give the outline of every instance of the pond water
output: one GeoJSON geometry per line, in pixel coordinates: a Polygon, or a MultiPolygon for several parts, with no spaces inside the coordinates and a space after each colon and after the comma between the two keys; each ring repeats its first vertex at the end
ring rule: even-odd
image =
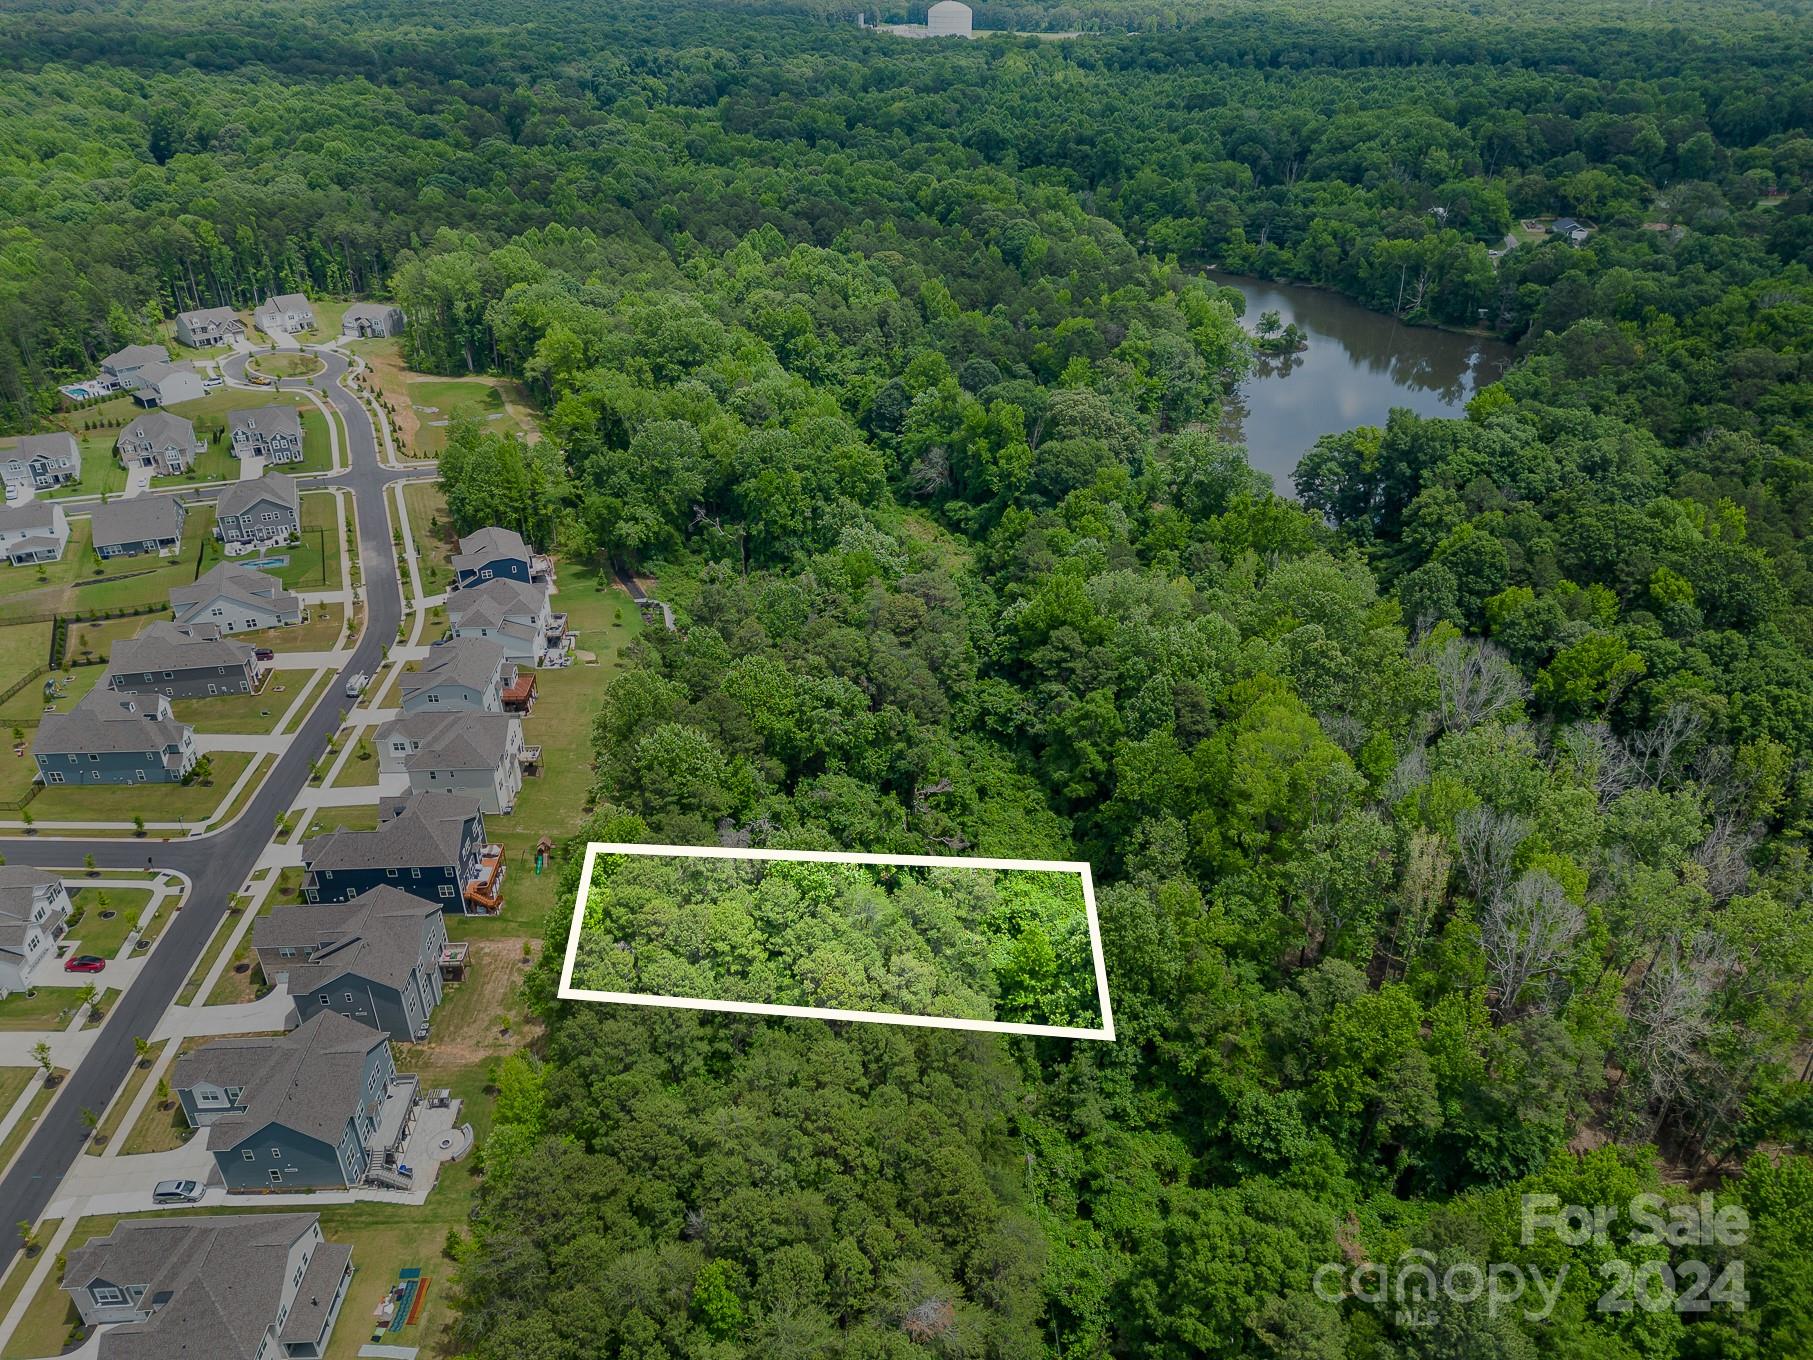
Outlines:
{"type": "Polygon", "coordinates": [[[1425,327],[1413,327],[1363,307],[1332,291],[1211,272],[1213,281],[1240,289],[1247,301],[1243,323],[1252,331],[1263,311],[1276,310],[1284,323],[1295,322],[1307,337],[1308,349],[1289,356],[1259,356],[1236,396],[1224,404],[1223,436],[1246,446],[1251,464],[1270,475],[1281,494],[1294,495],[1290,474],[1318,437],[1362,425],[1383,425],[1390,410],[1402,406],[1425,416],[1457,416],[1475,390],[1496,380],[1511,361],[1512,348],[1499,341],[1425,327]]]}

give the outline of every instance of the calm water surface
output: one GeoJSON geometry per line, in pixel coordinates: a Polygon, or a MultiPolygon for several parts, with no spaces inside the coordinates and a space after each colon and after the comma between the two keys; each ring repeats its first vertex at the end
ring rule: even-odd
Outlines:
{"type": "Polygon", "coordinates": [[[1475,390],[1496,380],[1511,359],[1511,347],[1500,342],[1424,327],[1410,327],[1330,291],[1211,272],[1214,282],[1238,288],[1246,297],[1245,325],[1252,330],[1263,312],[1276,309],[1285,323],[1294,321],[1307,335],[1308,349],[1291,356],[1259,356],[1239,392],[1224,408],[1224,437],[1245,444],[1252,464],[1270,475],[1281,494],[1295,494],[1290,474],[1319,436],[1363,425],[1383,425],[1391,408],[1404,407],[1424,416],[1456,416],[1475,390]]]}

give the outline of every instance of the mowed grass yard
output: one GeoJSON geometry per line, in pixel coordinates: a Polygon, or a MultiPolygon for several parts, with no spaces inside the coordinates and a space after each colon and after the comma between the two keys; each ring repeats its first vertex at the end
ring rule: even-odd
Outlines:
{"type": "Polygon", "coordinates": [[[130,821],[136,813],[150,822],[185,820],[197,824],[212,815],[254,756],[249,752],[219,751],[208,756],[212,772],[209,783],[82,786],[68,784],[47,786],[29,807],[38,822],[69,821],[130,821]]]}
{"type": "Polygon", "coordinates": [[[83,887],[72,895],[73,904],[84,912],[81,919],[68,930],[66,939],[75,945],[74,952],[98,954],[109,959],[118,957],[127,935],[138,921],[153,895],[148,889],[118,889],[83,887]]]}
{"type": "Polygon", "coordinates": [[[304,651],[331,650],[341,633],[345,609],[339,604],[325,603],[306,606],[307,619],[299,625],[241,632],[234,635],[234,639],[259,647],[270,647],[280,655],[286,651],[304,651]]]}
{"type": "Polygon", "coordinates": [[[64,655],[66,665],[89,662],[104,663],[110,655],[113,644],[119,640],[132,638],[153,622],[170,619],[170,610],[160,610],[156,612],[111,619],[72,622],[69,626],[64,655]]]}
{"type": "Polygon", "coordinates": [[[435,482],[404,483],[402,493],[409,520],[411,537],[418,555],[422,589],[425,595],[441,594],[448,589],[453,579],[451,557],[458,547],[458,538],[449,515],[444,494],[435,482]]]}
{"type": "Polygon", "coordinates": [[[171,556],[139,555],[100,560],[92,551],[92,528],[86,515],[71,520],[71,535],[61,560],[39,566],[0,567],[0,625],[56,613],[72,615],[167,604],[170,588],[188,584],[222,559],[219,546],[212,536],[216,516],[212,505],[197,504],[188,508],[181,550],[171,556]]]}
{"type": "Polygon", "coordinates": [[[444,448],[450,421],[456,415],[468,415],[479,421],[483,428],[503,433],[524,433],[525,426],[507,410],[505,393],[495,381],[480,379],[418,378],[407,381],[407,396],[419,424],[411,449],[419,456],[434,457],[444,448]]]}
{"type": "Polygon", "coordinates": [[[239,479],[239,460],[232,454],[226,433],[229,412],[275,405],[294,406],[300,413],[304,443],[304,460],[299,464],[289,464],[277,469],[288,473],[329,471],[332,467],[330,438],[327,419],[305,394],[267,389],[255,391],[221,387],[194,401],[173,404],[168,410],[194,422],[198,436],[208,439],[208,449],[197,457],[191,470],[177,478],[154,477],[154,486],[180,485],[239,479]]]}
{"type": "Polygon", "coordinates": [[[596,663],[580,661],[567,668],[538,671],[538,699],[525,724],[525,743],[543,746],[542,774],[526,779],[511,816],[486,818],[486,836],[505,847],[508,867],[503,914],[496,918],[449,917],[450,933],[457,938],[478,939],[540,937],[547,914],[556,908],[557,864],[537,876],[534,869],[534,849],[541,835],[549,836],[557,845],[580,830],[591,779],[590,725],[609,683],[623,669],[622,652],[640,633],[644,623],[636,606],[600,566],[563,563],[557,566],[558,593],[553,597],[554,608],[566,611],[580,651],[594,654],[596,663]]]}
{"type": "Polygon", "coordinates": [[[314,672],[306,669],[274,670],[267,679],[264,687],[258,694],[234,694],[172,701],[172,711],[178,720],[192,724],[198,732],[221,734],[267,734],[272,732],[314,672]]]}

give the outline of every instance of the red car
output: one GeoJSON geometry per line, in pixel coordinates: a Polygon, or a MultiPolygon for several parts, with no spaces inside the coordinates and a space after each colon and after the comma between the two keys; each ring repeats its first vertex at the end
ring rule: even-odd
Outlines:
{"type": "Polygon", "coordinates": [[[103,957],[90,954],[69,957],[64,964],[65,971],[83,973],[98,973],[104,970],[106,961],[103,957]]]}

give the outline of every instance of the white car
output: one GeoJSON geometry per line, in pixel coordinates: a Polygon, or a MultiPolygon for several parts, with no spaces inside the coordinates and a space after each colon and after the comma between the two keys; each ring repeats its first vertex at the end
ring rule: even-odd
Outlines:
{"type": "Polygon", "coordinates": [[[223,379],[217,376],[211,376],[202,378],[202,385],[205,390],[209,390],[223,386],[223,379]]]}
{"type": "Polygon", "coordinates": [[[370,682],[370,676],[362,672],[356,674],[349,679],[345,687],[345,697],[356,699],[364,693],[370,682]]]}
{"type": "Polygon", "coordinates": [[[166,1180],[156,1183],[153,1193],[154,1204],[174,1204],[193,1203],[199,1201],[203,1195],[203,1187],[195,1180],[166,1180]]]}

